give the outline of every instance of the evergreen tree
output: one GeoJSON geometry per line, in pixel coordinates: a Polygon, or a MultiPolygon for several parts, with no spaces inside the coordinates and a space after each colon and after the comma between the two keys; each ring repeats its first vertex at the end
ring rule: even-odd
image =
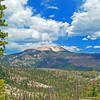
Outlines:
{"type": "MultiPolygon", "coordinates": [[[[2,17],[6,16],[4,15],[4,11],[6,8],[6,6],[1,4],[2,2],[3,1],[5,0],[1,0],[0,1],[0,56],[2,56],[5,50],[5,46],[7,43],[8,42],[4,39],[8,36],[8,33],[3,32],[1,29],[2,29],[6,26],[8,26],[8,24],[4,23],[7,21],[2,17]]],[[[5,91],[5,87],[4,80],[2,79],[0,79],[0,95],[0,100],[9,100],[8,96],[5,91]]],[[[2,66],[0,62],[0,78],[2,77],[2,72],[3,74],[2,70],[2,66]]]]}
{"type": "MultiPolygon", "coordinates": [[[[0,56],[2,56],[5,50],[5,45],[7,44],[7,40],[6,42],[5,38],[8,37],[8,33],[2,31],[4,28],[5,27],[9,25],[5,23],[6,21],[4,18],[5,14],[4,16],[4,11],[7,7],[4,5],[2,5],[2,1],[3,1],[5,0],[0,0],[0,56]]],[[[0,61],[0,79],[2,75],[2,66],[0,61]]]]}
{"type": "MultiPolygon", "coordinates": [[[[5,45],[7,44],[7,40],[6,42],[5,38],[8,37],[8,33],[2,31],[1,29],[2,29],[7,26],[9,25],[5,23],[6,21],[4,18],[5,14],[4,16],[4,11],[7,7],[4,5],[2,5],[2,1],[3,1],[5,0],[0,0],[0,56],[2,56],[5,50],[5,45]]],[[[1,60],[0,63],[0,74],[2,74],[2,69],[1,60]]],[[[2,76],[3,75],[0,75],[0,79],[2,76]]]]}
{"type": "Polygon", "coordinates": [[[8,26],[8,24],[4,23],[7,21],[2,17],[6,16],[4,15],[4,11],[6,8],[6,6],[1,4],[2,2],[3,1],[5,0],[1,0],[0,1],[0,56],[3,55],[3,54],[5,50],[5,46],[7,43],[8,42],[4,39],[8,36],[8,33],[3,32],[1,29],[4,29],[2,28],[8,26]]]}

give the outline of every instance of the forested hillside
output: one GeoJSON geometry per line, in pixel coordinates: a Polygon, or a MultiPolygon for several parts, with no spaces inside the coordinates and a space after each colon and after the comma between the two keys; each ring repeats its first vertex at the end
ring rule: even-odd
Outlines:
{"type": "Polygon", "coordinates": [[[88,99],[91,98],[91,100],[100,100],[100,72],[92,71],[69,71],[65,70],[49,69],[44,68],[40,69],[33,68],[7,67],[3,67],[3,72],[7,74],[6,75],[4,78],[6,82],[6,90],[11,100],[80,100],[85,100],[85,98],[89,98],[86,100],[90,100],[88,99]]]}

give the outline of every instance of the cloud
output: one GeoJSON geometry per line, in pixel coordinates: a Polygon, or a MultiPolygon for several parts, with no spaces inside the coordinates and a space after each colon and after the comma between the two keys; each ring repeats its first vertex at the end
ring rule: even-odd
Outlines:
{"type": "Polygon", "coordinates": [[[57,7],[57,3],[56,2],[58,1],[54,0],[42,0],[41,5],[42,6],[43,6],[49,9],[58,10],[60,8],[57,7]]]}
{"type": "Polygon", "coordinates": [[[94,48],[100,48],[100,46],[94,46],[94,48]]]}
{"type": "Polygon", "coordinates": [[[21,44],[14,42],[10,42],[7,46],[8,49],[11,50],[18,50],[23,51],[27,49],[36,49],[38,47],[42,47],[40,46],[45,47],[49,45],[50,46],[55,46],[57,45],[51,42],[40,42],[36,43],[38,42],[34,43],[27,43],[21,44]]]}
{"type": "Polygon", "coordinates": [[[58,10],[59,8],[55,6],[50,6],[46,7],[49,9],[53,9],[58,10]]]}
{"type": "Polygon", "coordinates": [[[95,39],[100,37],[100,0],[85,0],[85,2],[81,7],[79,11],[74,13],[72,17],[72,21],[73,20],[71,24],[71,25],[67,31],[69,33],[69,37],[70,36],[85,35],[83,36],[87,35],[90,36],[91,39],[95,39]]]}
{"type": "Polygon", "coordinates": [[[13,28],[10,27],[6,30],[10,33],[9,34],[8,40],[11,41],[22,41],[27,40],[27,42],[29,38],[34,41],[34,40],[37,41],[43,41],[41,40],[46,41],[54,41],[58,39],[58,37],[63,36],[66,34],[60,31],[62,30],[59,29],[63,28],[62,31],[66,29],[64,28],[66,28],[68,24],[66,23],[57,22],[52,20],[46,20],[39,17],[34,16],[31,21],[30,24],[33,24],[28,26],[29,28],[30,29],[23,28],[25,27],[19,28],[20,27],[23,25],[17,27],[13,27],[13,28]]]}
{"type": "Polygon", "coordinates": [[[85,48],[92,48],[99,49],[100,47],[100,46],[88,46],[85,48]]]}
{"type": "Polygon", "coordinates": [[[34,15],[34,11],[32,11],[31,7],[27,6],[27,4],[28,0],[7,0],[3,2],[5,3],[8,8],[5,12],[6,16],[7,22],[9,25],[5,30],[6,31],[9,33],[8,40],[9,43],[7,47],[9,49],[14,49],[14,48],[19,50],[31,48],[34,48],[34,46],[46,45],[52,43],[53,45],[53,41],[56,41],[59,37],[64,36],[65,36],[67,28],[68,28],[69,24],[67,22],[63,23],[64,22],[58,22],[54,20],[47,20],[43,18],[39,15],[34,15]]]}
{"type": "Polygon", "coordinates": [[[87,41],[88,39],[87,38],[83,38],[82,40],[87,41]]]}
{"type": "Polygon", "coordinates": [[[87,39],[96,40],[98,38],[94,37],[94,34],[93,36],[91,35],[92,36],[88,35],[87,38],[87,39]]]}
{"type": "Polygon", "coordinates": [[[51,15],[48,17],[52,18],[56,16],[55,15],[51,15]]]}
{"type": "Polygon", "coordinates": [[[87,37],[82,39],[83,40],[85,41],[91,39],[92,40],[96,40],[97,38],[97,37],[93,35],[94,36],[90,35],[92,36],[88,35],[87,37]]]}
{"type": "Polygon", "coordinates": [[[79,51],[81,50],[77,47],[75,46],[62,46],[63,48],[67,50],[72,52],[79,51]]]}
{"type": "MultiPolygon", "coordinates": [[[[64,22],[60,22],[50,19],[52,20],[49,20],[42,18],[40,14],[36,15],[34,14],[34,10],[32,10],[32,8],[27,5],[28,0],[5,0],[4,3],[5,4],[7,5],[8,9],[6,10],[5,11],[7,22],[10,25],[4,30],[7,31],[9,34],[8,41],[9,43],[7,47],[9,49],[22,50],[30,48],[34,48],[40,46],[55,45],[57,45],[52,42],[58,40],[59,37],[62,37],[66,35],[66,33],[67,31],[69,36],[84,35],[88,37],[84,38],[83,39],[83,40],[87,40],[90,39],[94,40],[100,37],[100,11],[99,7],[100,3],[100,0],[85,0],[85,3],[81,6],[81,10],[73,14],[72,19],[73,20],[70,26],[69,25],[67,22],[63,23],[64,22]]],[[[55,5],[47,5],[50,0],[46,0],[49,1],[46,3],[44,3],[45,7],[47,7],[50,9],[60,9],[55,5]]],[[[80,49],[75,46],[67,46],[65,47],[71,51],[80,51],[80,49]]],[[[50,16],[53,17],[54,17],[54,15],[50,16]]]]}
{"type": "Polygon", "coordinates": [[[85,48],[89,49],[87,48],[92,48],[94,46],[88,46],[85,48]]]}

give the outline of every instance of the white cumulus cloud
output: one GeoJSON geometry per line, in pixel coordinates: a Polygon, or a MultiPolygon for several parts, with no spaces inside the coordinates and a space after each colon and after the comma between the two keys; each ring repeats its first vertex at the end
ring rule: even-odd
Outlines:
{"type": "Polygon", "coordinates": [[[100,37],[100,0],[83,0],[85,1],[83,5],[81,6],[81,10],[77,12],[74,13],[72,17],[72,21],[73,20],[70,27],[67,31],[69,34],[69,36],[85,35],[91,36],[89,37],[94,40],[95,39],[100,37]]]}
{"type": "Polygon", "coordinates": [[[34,46],[46,45],[51,43],[56,40],[61,36],[64,36],[69,25],[67,22],[63,23],[64,22],[58,22],[54,20],[47,20],[43,18],[39,15],[34,15],[34,11],[28,6],[27,5],[28,0],[5,0],[4,3],[7,7],[8,9],[5,11],[7,22],[10,25],[5,29],[9,34],[8,39],[9,43],[7,47],[10,49],[14,48],[20,50],[18,49],[22,50],[22,48],[26,48],[25,49],[32,47],[30,48],[34,48],[34,46]],[[23,41],[23,45],[22,43],[23,41]]]}

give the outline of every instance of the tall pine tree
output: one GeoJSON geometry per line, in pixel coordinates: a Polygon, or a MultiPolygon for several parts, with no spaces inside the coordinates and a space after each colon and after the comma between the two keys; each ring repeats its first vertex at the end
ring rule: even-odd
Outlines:
{"type": "Polygon", "coordinates": [[[5,50],[5,46],[7,43],[7,41],[5,41],[5,38],[8,37],[8,33],[3,32],[1,29],[2,29],[7,26],[9,25],[5,23],[7,21],[2,17],[6,16],[4,15],[4,11],[7,7],[4,5],[2,5],[2,1],[3,1],[5,0],[0,0],[0,52],[0,56],[3,55],[3,54],[5,50]]]}
{"type": "MultiPolygon", "coordinates": [[[[5,23],[6,21],[4,18],[5,14],[4,16],[4,11],[7,7],[4,5],[2,5],[2,1],[3,1],[5,0],[0,0],[0,56],[2,56],[5,50],[5,45],[7,44],[7,40],[6,42],[5,38],[8,37],[8,33],[4,32],[3,31],[4,27],[8,26],[9,25],[5,23]]],[[[0,77],[2,77],[2,66],[0,61],[0,77]]]]}
{"type": "MultiPolygon", "coordinates": [[[[2,1],[3,1],[5,0],[0,0],[0,56],[2,56],[5,50],[5,46],[7,43],[8,42],[4,39],[8,36],[8,33],[3,32],[1,29],[2,29],[7,26],[9,25],[5,23],[7,21],[2,17],[6,16],[4,14],[4,9],[5,11],[6,7],[5,5],[2,5],[2,1]]],[[[0,100],[9,100],[9,98],[6,92],[5,91],[5,86],[4,81],[5,80],[1,79],[0,80],[0,100]]],[[[4,75],[2,75],[3,71],[2,73],[2,66],[0,62],[0,78],[4,75]]]]}

